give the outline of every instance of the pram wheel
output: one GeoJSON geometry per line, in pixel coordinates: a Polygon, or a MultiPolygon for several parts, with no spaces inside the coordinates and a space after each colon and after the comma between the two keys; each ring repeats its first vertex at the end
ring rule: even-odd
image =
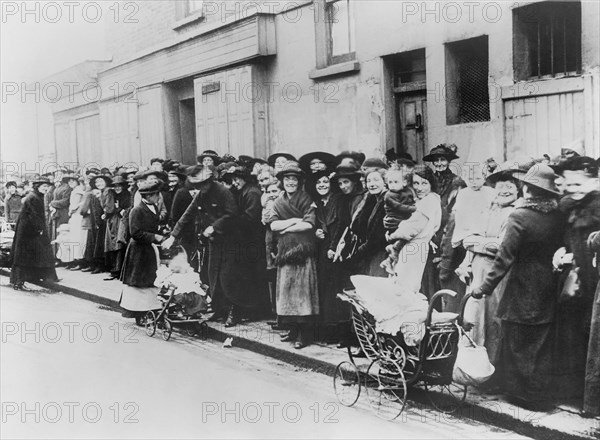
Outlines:
{"type": "Polygon", "coordinates": [[[396,419],[402,412],[406,403],[407,387],[403,372],[399,365],[392,361],[375,360],[369,365],[366,375],[366,390],[370,405],[378,417],[390,421],[396,419]]]}
{"type": "Polygon", "coordinates": [[[162,335],[163,340],[167,341],[170,339],[173,329],[172,324],[166,319],[165,319],[163,324],[162,335]]]}
{"type": "Polygon", "coordinates": [[[148,311],[145,316],[145,331],[147,335],[147,336],[152,337],[156,332],[157,325],[156,322],[156,316],[154,312],[152,311],[148,311]]]}
{"type": "Polygon", "coordinates": [[[361,389],[361,384],[360,373],[356,365],[348,361],[344,361],[336,366],[333,380],[334,390],[339,402],[343,405],[349,407],[355,404],[360,395],[361,389]]]}
{"type": "Polygon", "coordinates": [[[461,385],[453,382],[445,385],[430,385],[426,384],[426,388],[430,400],[433,406],[439,411],[448,414],[456,412],[463,404],[466,398],[467,392],[467,386],[461,385]]]}

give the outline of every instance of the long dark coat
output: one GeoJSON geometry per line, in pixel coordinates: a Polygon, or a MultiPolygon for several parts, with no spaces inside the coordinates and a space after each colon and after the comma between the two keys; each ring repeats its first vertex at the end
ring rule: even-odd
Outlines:
{"type": "Polygon", "coordinates": [[[202,183],[200,190],[174,227],[171,235],[180,238],[184,229],[195,222],[197,231],[203,231],[209,226],[214,227],[214,233],[208,247],[209,256],[208,267],[208,281],[214,309],[223,311],[231,304],[245,307],[254,305],[246,297],[244,287],[241,283],[237,272],[240,258],[239,243],[239,233],[236,229],[236,219],[238,211],[233,194],[221,184],[209,180],[202,183]]]}
{"type": "Polygon", "coordinates": [[[566,215],[565,246],[568,252],[573,252],[575,265],[580,269],[578,273],[582,297],[559,304],[557,312],[556,341],[555,354],[556,358],[558,389],[561,398],[568,398],[581,397],[584,390],[584,381],[594,297],[598,281],[598,271],[593,265],[594,252],[587,246],[587,239],[592,232],[600,229],[600,193],[595,191],[588,194],[581,200],[575,201],[568,195],[563,198],[560,203],[560,208],[566,215]]]}
{"type": "Polygon", "coordinates": [[[341,210],[340,205],[343,201],[342,195],[337,193],[331,195],[325,205],[322,200],[316,200],[316,222],[315,229],[322,229],[326,238],[317,241],[317,268],[319,289],[320,311],[321,322],[331,323],[348,322],[351,318],[351,310],[349,304],[340,300],[335,296],[345,288],[349,286],[349,272],[344,264],[334,263],[327,256],[329,250],[335,251],[337,243],[333,242],[333,237],[338,236],[338,229],[343,221],[338,217],[341,210]]]}
{"type": "Polygon", "coordinates": [[[491,294],[501,280],[506,277],[506,286],[498,308],[498,317],[502,320],[500,358],[497,372],[506,393],[531,401],[548,398],[550,384],[554,382],[553,373],[552,345],[553,337],[552,328],[556,307],[556,278],[553,272],[552,261],[554,253],[562,244],[563,219],[555,201],[528,199],[509,216],[504,237],[491,269],[480,287],[482,293],[491,294]]]}
{"type": "MultiPolygon", "coordinates": [[[[179,237],[178,237],[181,245],[185,250],[188,256],[188,260],[194,269],[198,269],[198,262],[195,254],[196,254],[198,246],[197,240],[196,221],[188,223],[182,227],[179,237]]],[[[193,198],[188,187],[178,189],[173,198],[170,215],[170,226],[173,227],[178,222],[192,202],[193,198]]]]}
{"type": "Polygon", "coordinates": [[[356,273],[372,276],[386,277],[387,274],[380,264],[387,256],[385,249],[386,245],[385,230],[383,220],[385,216],[384,193],[376,195],[369,194],[366,199],[365,203],[360,210],[351,225],[353,232],[360,238],[361,244],[357,250],[352,260],[356,269],[356,273]]]}
{"type": "Polygon", "coordinates": [[[72,189],[68,184],[63,182],[54,190],[50,203],[50,207],[57,209],[52,218],[55,228],[63,224],[68,223],[69,219],[68,208],[69,210],[70,197],[72,189]]]}
{"type": "Polygon", "coordinates": [[[46,219],[44,213],[44,195],[35,190],[29,193],[23,200],[22,210],[15,226],[15,233],[11,250],[12,262],[11,283],[17,283],[44,278],[48,275],[52,278],[56,278],[54,267],[55,263],[55,258],[48,233],[46,219]]]}
{"type": "Polygon", "coordinates": [[[131,237],[126,253],[123,268],[121,275],[121,280],[124,284],[137,287],[152,287],[156,278],[156,272],[158,268],[157,256],[155,249],[152,245],[155,241],[155,234],[158,234],[159,224],[159,215],[152,212],[146,203],[142,202],[132,209],[129,214],[129,226],[131,237]]]}
{"type": "Polygon", "coordinates": [[[269,299],[267,285],[265,235],[265,228],[262,222],[262,209],[261,200],[262,192],[256,184],[247,183],[241,190],[236,192],[235,196],[237,201],[239,215],[237,221],[239,236],[240,255],[237,273],[248,297],[243,301],[263,311],[268,311],[269,299]]]}
{"type": "MultiPolygon", "coordinates": [[[[584,399],[583,409],[590,414],[596,416],[600,415],[600,280],[596,289],[592,312],[590,331],[590,338],[588,346],[585,380],[584,399]]],[[[600,234],[600,229],[591,244],[591,249],[595,254],[597,263],[597,269],[600,273],[600,234]]]]}

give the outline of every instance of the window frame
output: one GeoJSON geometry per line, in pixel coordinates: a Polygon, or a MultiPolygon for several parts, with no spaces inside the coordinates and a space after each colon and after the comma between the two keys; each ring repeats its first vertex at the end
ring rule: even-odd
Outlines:
{"type": "Polygon", "coordinates": [[[527,81],[580,75],[582,71],[582,29],[583,23],[582,16],[581,1],[564,1],[556,2],[546,1],[525,5],[513,9],[513,29],[512,34],[513,56],[513,76],[516,81],[527,81]],[[562,39],[562,50],[556,58],[555,49],[555,34],[560,27],[555,20],[563,16],[562,39]],[[578,32],[569,32],[567,17],[577,21],[578,32]],[[542,38],[542,31],[543,27],[549,27],[550,39],[542,38]],[[556,60],[563,60],[562,69],[557,69],[556,60]],[[537,27],[537,38],[531,38],[530,34],[535,31],[534,27],[537,27]],[[576,10],[565,12],[566,8],[577,8],[576,10]],[[574,69],[568,69],[570,63],[574,63],[574,69]],[[578,46],[574,52],[570,52],[574,46],[578,46]],[[546,72],[548,65],[550,70],[546,72]]]}

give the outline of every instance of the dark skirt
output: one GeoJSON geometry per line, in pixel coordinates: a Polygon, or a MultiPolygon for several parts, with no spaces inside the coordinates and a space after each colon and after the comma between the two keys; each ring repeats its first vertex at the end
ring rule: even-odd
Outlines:
{"type": "Polygon", "coordinates": [[[548,400],[552,395],[550,385],[553,381],[552,354],[552,346],[553,324],[526,325],[502,320],[502,331],[500,353],[499,375],[503,389],[508,394],[529,402],[548,400]]]}
{"type": "Polygon", "coordinates": [[[320,322],[328,324],[334,324],[343,322],[347,322],[351,320],[351,309],[350,304],[337,298],[337,294],[342,292],[344,288],[348,286],[350,273],[347,269],[347,265],[340,263],[333,263],[327,257],[327,249],[319,249],[319,255],[317,268],[319,292],[320,314],[320,322]]]}
{"type": "Polygon", "coordinates": [[[600,284],[599,282],[595,295],[595,300],[593,305],[591,323],[590,336],[587,354],[584,395],[584,405],[583,409],[588,413],[596,416],[600,415],[600,284]]]}
{"type": "Polygon", "coordinates": [[[20,284],[24,282],[30,282],[34,283],[40,281],[58,281],[58,279],[55,268],[51,267],[33,267],[14,265],[11,270],[10,281],[13,284],[20,284]]]}

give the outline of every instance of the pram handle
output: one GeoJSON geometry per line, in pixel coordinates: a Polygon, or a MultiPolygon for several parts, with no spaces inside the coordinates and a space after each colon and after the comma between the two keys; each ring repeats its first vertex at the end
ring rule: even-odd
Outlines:
{"type": "Polygon", "coordinates": [[[471,293],[466,293],[462,299],[460,305],[460,312],[458,320],[459,325],[463,328],[464,320],[464,313],[468,299],[472,297],[471,293]]]}
{"type": "Polygon", "coordinates": [[[445,296],[455,297],[458,295],[455,291],[448,289],[443,289],[438,291],[432,296],[430,302],[429,300],[429,304],[428,311],[426,321],[426,327],[429,327],[431,323],[433,310],[436,303],[440,299],[445,296]]]}

